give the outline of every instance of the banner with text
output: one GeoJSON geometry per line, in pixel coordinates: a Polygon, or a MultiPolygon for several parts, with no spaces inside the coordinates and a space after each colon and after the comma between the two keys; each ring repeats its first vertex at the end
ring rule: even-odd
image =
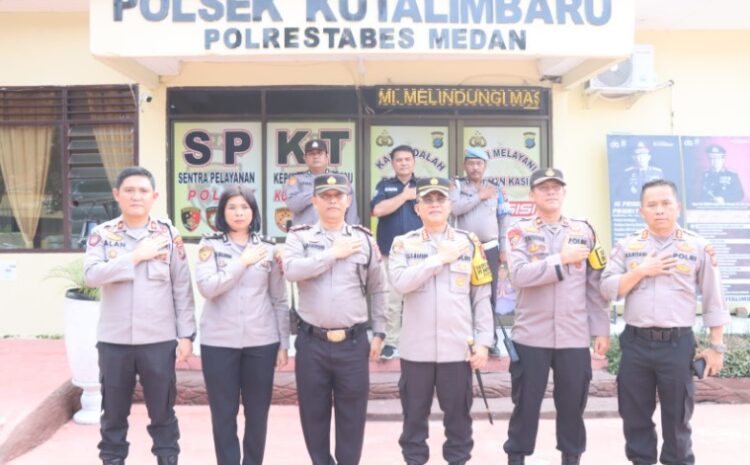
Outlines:
{"type": "Polygon", "coordinates": [[[286,181],[292,174],[308,171],[304,159],[304,144],[309,140],[315,138],[323,139],[329,146],[329,169],[345,174],[353,184],[356,162],[355,123],[350,121],[288,121],[284,122],[269,122],[266,129],[267,147],[267,154],[266,174],[269,185],[266,198],[266,231],[269,236],[280,237],[285,235],[287,220],[291,220],[292,214],[286,206],[283,188],[286,181]]]}
{"type": "Polygon", "coordinates": [[[261,122],[175,122],[173,126],[172,187],[173,192],[172,215],[174,224],[185,238],[199,238],[202,234],[216,231],[215,219],[219,197],[227,184],[245,184],[253,187],[258,204],[262,205],[264,194],[262,187],[261,122]]]}

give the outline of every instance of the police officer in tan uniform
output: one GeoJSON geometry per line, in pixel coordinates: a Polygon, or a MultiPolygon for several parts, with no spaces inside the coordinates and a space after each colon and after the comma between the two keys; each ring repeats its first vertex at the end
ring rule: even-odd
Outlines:
{"type": "Polygon", "coordinates": [[[640,211],[646,223],[646,228],[618,242],[602,277],[601,290],[608,299],[625,298],[624,318],[627,325],[620,337],[621,359],[618,380],[618,398],[626,442],[626,457],[635,465],[657,464],[657,436],[652,418],[656,405],[657,392],[660,400],[663,444],[659,460],[662,464],[684,465],[697,463],[692,452],[690,420],[694,404],[694,388],[690,366],[696,350],[692,327],[695,321],[697,292],[702,296],[703,324],[710,329],[710,346],[699,355],[706,360],[705,375],[715,375],[723,367],[723,326],[731,320],[723,300],[720,277],[711,246],[705,239],[680,227],[676,222],[680,209],[676,187],[671,181],[653,180],[643,185],[640,211]]]}
{"type": "Polygon", "coordinates": [[[377,360],[384,337],[387,288],[384,264],[376,243],[366,228],[345,223],[345,211],[352,201],[349,181],[342,174],[325,174],[315,178],[313,203],[320,219],[315,225],[299,225],[290,230],[283,254],[284,271],[289,281],[298,283],[300,325],[295,343],[296,351],[295,369],[301,422],[306,445],[313,465],[355,465],[359,463],[362,449],[369,389],[369,360],[377,360]],[[335,461],[330,452],[330,425],[332,407],[336,418],[335,461]],[[369,344],[366,330],[368,323],[367,297],[371,296],[373,339],[369,344]]]}
{"type": "MultiPolygon", "coordinates": [[[[508,215],[497,216],[498,206],[498,196],[502,196],[501,189],[484,177],[489,159],[488,155],[483,149],[476,147],[468,147],[464,154],[464,169],[467,175],[465,178],[458,178],[454,179],[451,191],[452,210],[457,228],[474,233],[482,243],[492,273],[491,294],[490,303],[494,322],[494,313],[498,272],[501,256],[505,259],[505,245],[504,236],[509,219],[508,215]]],[[[491,355],[496,356],[500,355],[497,345],[497,338],[495,334],[490,351],[491,355]]]]}
{"type": "MultiPolygon", "coordinates": [[[[314,188],[313,184],[316,176],[332,172],[328,170],[329,160],[329,153],[325,141],[318,139],[312,139],[304,145],[304,157],[308,170],[294,174],[287,181],[284,186],[287,206],[293,214],[292,225],[314,225],[318,220],[318,214],[312,203],[314,188]]],[[[355,225],[360,223],[356,202],[350,182],[348,193],[352,200],[351,205],[347,208],[345,217],[347,224],[355,225]]]]}
{"type": "Polygon", "coordinates": [[[451,228],[447,222],[451,209],[448,180],[443,178],[423,178],[417,181],[417,211],[424,224],[423,228],[395,238],[390,253],[389,272],[392,285],[404,296],[403,324],[399,345],[401,364],[400,394],[404,416],[403,430],[399,440],[405,462],[409,465],[422,465],[429,461],[429,449],[426,443],[428,435],[428,419],[435,390],[444,416],[446,440],[443,449],[443,457],[450,465],[462,465],[470,459],[473,446],[470,410],[472,397],[472,369],[482,368],[486,362],[494,331],[490,302],[491,274],[478,239],[474,234],[451,228]],[[474,339],[477,343],[475,353],[471,354],[467,339],[474,339]]]}
{"type": "Polygon", "coordinates": [[[191,279],[182,238],[171,223],[149,217],[150,209],[157,196],[153,175],[143,167],[129,167],[118,175],[113,193],[123,216],[97,226],[90,235],[84,261],[85,282],[89,286],[102,288],[97,344],[103,397],[102,403],[100,457],[105,465],[123,465],[128,454],[127,423],[137,374],[142,386],[146,405],[151,423],[147,429],[153,440],[152,452],[157,456],[159,465],[177,465],[179,430],[173,407],[176,393],[175,360],[185,361],[191,353],[196,330],[191,279]]]}
{"type": "Polygon", "coordinates": [[[583,418],[592,373],[589,346],[595,336],[595,351],[603,356],[609,347],[609,324],[607,302],[599,292],[599,281],[604,263],[592,228],[586,221],[567,218],[560,213],[565,195],[563,175],[560,170],[549,168],[535,171],[530,176],[530,197],[537,209],[536,216],[520,221],[508,231],[510,277],[517,294],[516,317],[512,335],[520,360],[511,364],[513,411],[504,448],[511,465],[524,464],[524,457],[533,453],[538,429],[540,409],[547,385],[549,370],[553,368],[554,396],[556,410],[557,448],[562,451],[562,465],[578,465],[586,444],[586,433],[583,418]],[[595,247],[599,255],[588,258],[595,247]]]}
{"type": "Polygon", "coordinates": [[[259,465],[263,463],[269,409],[273,391],[274,367],[286,366],[289,341],[289,313],[285,283],[279,262],[274,259],[274,242],[258,234],[261,227],[260,209],[250,187],[233,185],[225,188],[219,200],[216,225],[220,233],[205,236],[201,241],[196,276],[197,288],[206,299],[201,320],[201,345],[202,367],[209,401],[217,465],[259,465]],[[237,415],[241,398],[244,409],[244,433],[242,452],[237,435],[237,415]]]}

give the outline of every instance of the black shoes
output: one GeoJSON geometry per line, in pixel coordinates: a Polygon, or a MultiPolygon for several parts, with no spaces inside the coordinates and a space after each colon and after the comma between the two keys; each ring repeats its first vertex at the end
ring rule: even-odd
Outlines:
{"type": "Polygon", "coordinates": [[[580,456],[576,455],[571,455],[563,454],[562,457],[562,465],[580,465],[580,456]]]}
{"type": "Polygon", "coordinates": [[[123,465],[125,464],[125,460],[121,458],[117,458],[113,459],[104,459],[102,462],[103,465],[123,465]]]}
{"type": "Polygon", "coordinates": [[[160,465],[177,465],[178,463],[178,457],[177,455],[173,455],[171,456],[158,456],[157,459],[157,464],[160,465]]]}
{"type": "Polygon", "coordinates": [[[508,465],[524,465],[525,461],[525,456],[523,455],[508,455],[508,465]]]}

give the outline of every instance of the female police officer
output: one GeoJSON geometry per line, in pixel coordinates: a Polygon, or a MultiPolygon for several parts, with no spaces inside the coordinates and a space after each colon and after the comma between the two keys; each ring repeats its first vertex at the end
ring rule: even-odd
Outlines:
{"type": "Polygon", "coordinates": [[[285,284],[280,267],[274,259],[274,249],[272,243],[259,235],[261,217],[257,203],[249,188],[242,186],[228,186],[219,199],[216,226],[222,232],[202,238],[200,245],[196,278],[198,290],[206,299],[201,322],[201,345],[202,363],[212,420],[214,442],[218,465],[255,465],[263,462],[268,413],[272,395],[274,365],[280,367],[286,365],[289,334],[289,319],[285,284]],[[245,427],[242,463],[236,425],[240,396],[244,407],[245,427]]]}

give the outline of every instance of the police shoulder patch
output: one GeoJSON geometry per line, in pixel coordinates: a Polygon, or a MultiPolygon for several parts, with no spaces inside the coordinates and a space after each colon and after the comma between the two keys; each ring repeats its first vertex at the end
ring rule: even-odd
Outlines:
{"type": "Polygon", "coordinates": [[[199,260],[203,262],[208,260],[213,254],[213,248],[208,245],[205,245],[200,248],[198,253],[199,259],[199,260]]]}
{"type": "Polygon", "coordinates": [[[293,186],[297,184],[298,182],[297,176],[295,175],[294,175],[290,177],[287,182],[290,186],[293,186]]]}

